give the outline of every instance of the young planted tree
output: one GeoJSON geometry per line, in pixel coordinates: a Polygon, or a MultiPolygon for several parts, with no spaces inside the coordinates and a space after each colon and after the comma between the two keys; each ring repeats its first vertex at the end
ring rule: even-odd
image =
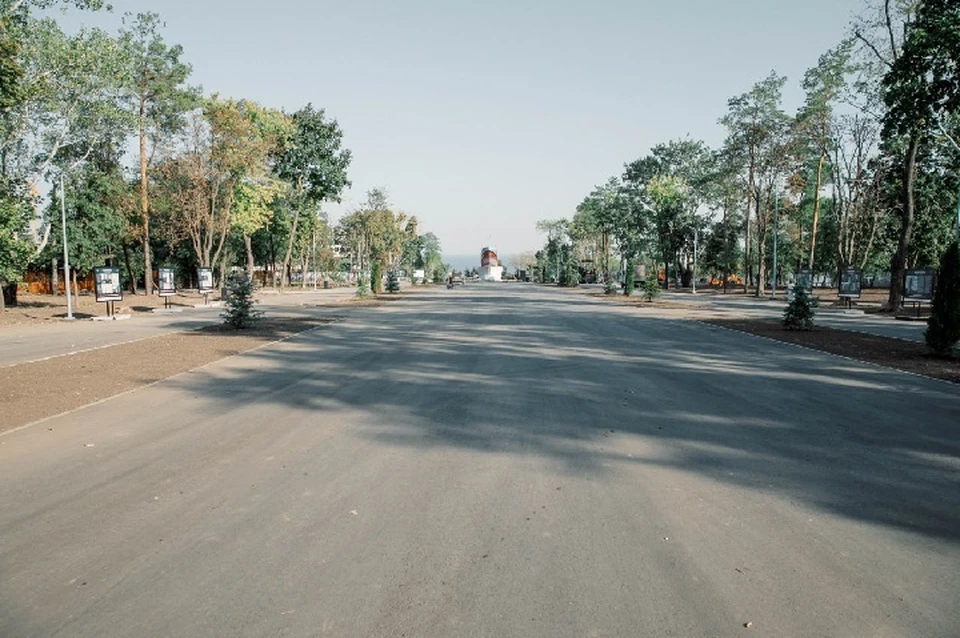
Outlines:
{"type": "Polygon", "coordinates": [[[396,293],[400,291],[400,286],[399,279],[395,270],[390,270],[387,275],[387,293],[396,293]]]}
{"type": "Polygon", "coordinates": [[[355,294],[357,298],[363,299],[369,296],[371,291],[370,290],[369,281],[365,274],[361,273],[357,279],[356,290],[355,294]]]}
{"type": "Polygon", "coordinates": [[[814,321],[814,313],[815,301],[804,287],[797,286],[794,290],[794,294],[793,298],[785,309],[782,324],[787,330],[799,330],[804,331],[809,330],[813,327],[814,321]]]}
{"type": "Polygon", "coordinates": [[[646,277],[642,286],[642,292],[644,300],[649,303],[659,296],[661,292],[660,286],[656,280],[656,275],[646,277]]]}
{"type": "Polygon", "coordinates": [[[244,271],[231,274],[226,281],[226,286],[228,294],[224,301],[225,308],[221,315],[227,325],[236,329],[243,329],[249,327],[263,316],[263,312],[255,307],[256,301],[254,297],[254,282],[249,273],[244,271]]]}

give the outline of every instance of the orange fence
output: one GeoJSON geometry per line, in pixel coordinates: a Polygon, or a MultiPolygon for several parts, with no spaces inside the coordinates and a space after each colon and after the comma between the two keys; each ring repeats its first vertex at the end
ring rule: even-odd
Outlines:
{"type": "MultiPolygon", "coordinates": [[[[28,272],[24,277],[25,286],[21,287],[21,291],[31,294],[52,294],[52,282],[49,273],[45,272],[28,272]]],[[[80,291],[93,292],[95,288],[93,272],[83,277],[77,277],[77,287],[80,291]]],[[[58,279],[58,284],[57,288],[58,294],[64,294],[64,283],[62,275],[58,279]]]]}

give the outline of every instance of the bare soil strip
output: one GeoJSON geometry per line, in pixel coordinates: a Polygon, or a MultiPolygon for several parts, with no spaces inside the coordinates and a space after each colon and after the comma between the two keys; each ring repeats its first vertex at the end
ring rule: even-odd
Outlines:
{"type": "Polygon", "coordinates": [[[0,369],[0,433],[35,421],[89,404],[263,345],[340,320],[334,317],[308,319],[267,319],[248,330],[234,331],[218,326],[158,336],[137,341],[52,359],[20,364],[0,369]]]}
{"type": "Polygon", "coordinates": [[[924,343],[915,342],[817,326],[809,331],[792,331],[784,329],[778,320],[767,319],[701,319],[702,322],[784,342],[791,343],[857,360],[960,384],[960,363],[954,358],[948,359],[932,356],[924,343]]]}

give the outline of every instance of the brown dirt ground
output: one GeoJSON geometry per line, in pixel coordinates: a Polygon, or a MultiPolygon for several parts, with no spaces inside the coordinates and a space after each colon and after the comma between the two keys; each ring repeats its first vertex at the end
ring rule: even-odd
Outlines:
{"type": "MultiPolygon", "coordinates": [[[[589,294],[620,305],[661,310],[676,316],[678,309],[683,316],[710,324],[847,357],[853,359],[960,384],[960,361],[956,358],[942,358],[932,355],[923,343],[816,326],[810,331],[787,331],[777,320],[742,317],[738,318],[718,318],[710,316],[709,306],[674,302],[658,299],[648,303],[639,296],[607,296],[602,293],[589,294]]],[[[865,289],[861,298],[852,306],[868,313],[878,313],[888,296],[885,289],[865,289]]],[[[820,299],[820,307],[842,307],[843,303],[838,299],[836,289],[817,289],[815,295],[820,299]]],[[[911,306],[897,314],[896,318],[925,321],[929,314],[929,306],[921,306],[919,313],[911,306]]],[[[724,294],[721,291],[708,289],[701,292],[698,288],[698,295],[724,294]]],[[[726,293],[744,295],[742,289],[726,293]]]]}
{"type": "MultiPolygon", "coordinates": [[[[66,315],[66,301],[64,295],[20,295],[17,306],[10,306],[0,313],[0,327],[17,325],[49,323],[62,320],[66,315]]],[[[114,310],[118,314],[136,314],[150,313],[156,308],[164,308],[164,300],[156,295],[149,296],[125,294],[122,301],[116,302],[114,310]]],[[[73,297],[73,314],[78,319],[89,319],[93,317],[106,315],[106,304],[96,302],[94,294],[85,293],[73,297]]],[[[317,306],[329,308],[375,305],[384,301],[391,301],[402,298],[404,293],[394,294],[371,295],[364,299],[350,297],[333,300],[326,300],[317,306]]],[[[173,308],[192,308],[194,305],[204,303],[204,296],[192,291],[182,291],[169,299],[173,308]]],[[[273,290],[264,295],[258,295],[257,299],[262,302],[275,298],[276,294],[273,290]]],[[[210,302],[220,301],[219,293],[212,293],[209,297],[210,302]]],[[[289,294],[299,294],[299,289],[294,288],[289,294]]]]}
{"type": "MultiPolygon", "coordinates": [[[[17,305],[8,307],[0,314],[0,326],[48,322],[62,320],[66,315],[66,298],[62,295],[26,295],[20,294],[17,305]]],[[[141,295],[133,296],[125,294],[123,300],[115,303],[115,313],[123,314],[149,313],[155,308],[164,308],[164,300],[156,295],[149,296],[141,295]]],[[[106,304],[96,302],[94,294],[83,293],[78,296],[72,296],[73,315],[79,319],[88,319],[92,317],[106,314],[106,304]]],[[[181,292],[169,298],[173,307],[189,307],[204,302],[203,296],[195,292],[181,292]]],[[[211,294],[209,298],[211,302],[219,300],[219,294],[211,294]]]]}
{"type": "Polygon", "coordinates": [[[116,395],[198,367],[338,320],[329,317],[310,319],[264,319],[252,328],[238,331],[219,326],[158,336],[133,342],[41,361],[18,364],[0,369],[0,403],[3,407],[0,432],[116,395]],[[48,382],[52,377],[58,380],[55,385],[48,382]]]}
{"type": "Polygon", "coordinates": [[[802,346],[875,364],[960,384],[960,367],[956,358],[940,358],[932,355],[923,343],[816,326],[810,331],[787,331],[778,321],[770,319],[700,319],[706,323],[802,346]]]}

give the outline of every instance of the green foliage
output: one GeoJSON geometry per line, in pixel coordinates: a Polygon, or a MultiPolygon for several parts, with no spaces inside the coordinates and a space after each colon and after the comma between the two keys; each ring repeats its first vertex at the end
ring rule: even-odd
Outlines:
{"type": "Polygon", "coordinates": [[[736,272],[741,262],[742,252],[739,242],[739,232],[738,228],[741,220],[731,215],[725,220],[721,220],[714,225],[706,237],[700,264],[703,269],[709,273],[722,276],[727,274],[736,272]]]}
{"type": "Polygon", "coordinates": [[[392,293],[396,293],[400,291],[400,285],[399,280],[397,274],[395,270],[390,270],[387,275],[387,292],[392,293]]]}
{"type": "Polygon", "coordinates": [[[954,0],[925,0],[918,4],[916,16],[911,23],[901,52],[883,79],[887,109],[884,119],[885,136],[904,135],[933,128],[939,119],[960,112],[960,77],[956,61],[960,58],[960,5],[954,0]]]}
{"type": "Polygon", "coordinates": [[[943,356],[949,355],[960,338],[960,247],[955,240],[949,246],[943,256],[938,274],[935,294],[925,336],[926,344],[937,354],[943,356]]]}
{"type": "Polygon", "coordinates": [[[573,254],[572,246],[563,246],[560,252],[561,260],[561,267],[558,285],[562,287],[578,287],[580,283],[580,274],[577,262],[573,254]]]}
{"type": "Polygon", "coordinates": [[[814,309],[816,302],[805,288],[799,287],[794,287],[793,298],[785,309],[782,324],[787,330],[797,330],[804,331],[809,330],[813,327],[814,321],[814,309]]]}
{"type": "Polygon", "coordinates": [[[142,135],[170,134],[181,130],[184,124],[184,114],[199,104],[200,92],[198,88],[186,86],[186,82],[192,71],[191,65],[182,61],[183,49],[181,45],[168,45],[160,34],[165,25],[157,13],[148,12],[135,14],[128,13],[123,16],[124,27],[120,31],[119,46],[124,57],[123,84],[128,111],[138,119],[137,127],[142,135]]]}
{"type": "Polygon", "coordinates": [[[378,294],[382,292],[382,267],[379,262],[375,261],[371,266],[370,285],[373,293],[378,294]]]}
{"type": "Polygon", "coordinates": [[[644,300],[648,302],[651,302],[660,295],[661,291],[659,283],[657,282],[655,274],[652,276],[648,276],[644,281],[642,287],[642,292],[644,300]]]}
{"type": "Polygon", "coordinates": [[[369,281],[365,275],[361,273],[357,279],[356,290],[355,297],[362,299],[368,297],[370,293],[369,281]]]}
{"type": "Polygon", "coordinates": [[[615,278],[611,277],[608,272],[604,284],[604,294],[609,295],[615,295],[617,292],[617,287],[615,278]]]}
{"type": "Polygon", "coordinates": [[[31,208],[26,201],[18,197],[8,189],[0,189],[0,284],[15,281],[19,278],[26,266],[32,247],[30,243],[26,238],[26,231],[31,208]]]}
{"type": "MultiPolygon", "coordinates": [[[[114,164],[108,159],[99,159],[71,175],[65,183],[65,203],[70,262],[71,267],[81,274],[89,273],[94,268],[117,256],[129,231],[129,222],[126,212],[130,194],[130,189],[122,174],[118,164],[114,164]]],[[[52,198],[46,214],[48,220],[58,231],[51,232],[49,244],[43,254],[44,261],[62,255],[62,234],[60,230],[60,200],[58,196],[52,198]]]]}
{"type": "Polygon", "coordinates": [[[263,312],[254,307],[256,303],[253,297],[254,283],[248,272],[242,271],[230,275],[226,284],[228,295],[224,301],[225,309],[221,314],[225,324],[236,329],[247,328],[263,316],[263,312]]]}
{"type": "Polygon", "coordinates": [[[293,131],[281,143],[275,169],[278,176],[293,185],[299,199],[316,203],[328,200],[339,201],[339,196],[343,188],[350,185],[346,172],[352,157],[350,150],[341,148],[342,132],[336,120],[328,120],[323,109],[316,110],[309,104],[292,115],[293,131]]]}

